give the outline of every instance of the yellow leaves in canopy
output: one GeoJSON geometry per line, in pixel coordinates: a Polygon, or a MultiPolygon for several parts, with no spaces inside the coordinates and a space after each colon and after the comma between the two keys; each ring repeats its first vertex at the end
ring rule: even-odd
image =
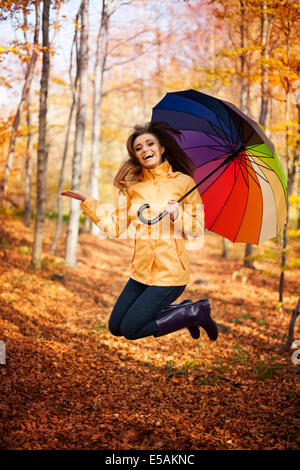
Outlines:
{"type": "Polygon", "coordinates": [[[73,21],[76,27],[76,30],[79,31],[81,30],[81,25],[80,21],[79,21],[75,19],[73,19],[73,21]]]}
{"type": "Polygon", "coordinates": [[[120,166],[120,163],[116,163],[108,161],[102,160],[100,160],[99,165],[100,167],[104,167],[113,169],[114,170],[118,170],[120,166]]]}
{"type": "Polygon", "coordinates": [[[295,208],[296,209],[300,209],[300,195],[290,195],[289,198],[289,204],[295,208]]]}
{"type": "Polygon", "coordinates": [[[8,81],[6,77],[4,77],[0,76],[0,86],[10,88],[12,88],[12,86],[8,81]]]}
{"type": "Polygon", "coordinates": [[[13,52],[18,53],[20,51],[18,47],[15,46],[11,47],[0,46],[0,53],[6,53],[13,52]]]}
{"type": "Polygon", "coordinates": [[[52,77],[52,82],[58,85],[67,86],[69,87],[69,83],[68,85],[65,80],[63,78],[56,76],[54,77],[52,77]]]}
{"type": "Polygon", "coordinates": [[[106,127],[108,126],[102,125],[101,128],[101,140],[110,141],[118,141],[123,144],[124,144],[124,142],[122,138],[120,138],[120,132],[118,128],[106,127]]]}
{"type": "Polygon", "coordinates": [[[238,48],[234,50],[227,50],[220,53],[221,56],[226,57],[239,57],[245,55],[248,50],[247,48],[238,48]]]}

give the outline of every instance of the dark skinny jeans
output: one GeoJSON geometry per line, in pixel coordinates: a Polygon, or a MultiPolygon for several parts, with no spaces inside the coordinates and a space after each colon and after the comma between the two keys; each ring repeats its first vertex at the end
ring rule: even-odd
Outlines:
{"type": "Polygon", "coordinates": [[[178,286],[150,286],[139,282],[131,278],[129,278],[118,299],[114,307],[109,320],[109,329],[112,334],[116,336],[123,336],[127,339],[134,340],[153,335],[154,337],[158,330],[155,318],[162,308],[166,307],[177,299],[185,289],[186,285],[178,286]]]}

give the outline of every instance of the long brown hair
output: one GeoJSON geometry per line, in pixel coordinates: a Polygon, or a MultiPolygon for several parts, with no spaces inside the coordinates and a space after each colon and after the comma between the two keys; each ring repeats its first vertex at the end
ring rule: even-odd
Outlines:
{"type": "Polygon", "coordinates": [[[127,188],[132,184],[134,184],[142,174],[143,167],[137,159],[135,155],[134,146],[134,142],[137,137],[144,134],[149,133],[155,136],[162,147],[166,148],[162,156],[163,161],[167,159],[174,171],[179,171],[192,177],[193,169],[193,162],[179,145],[173,135],[177,136],[181,141],[182,133],[178,130],[173,128],[166,123],[160,122],[149,122],[143,125],[135,125],[133,131],[129,136],[127,142],[128,159],[122,163],[114,179],[114,186],[118,188],[120,192],[125,193],[127,188]]]}

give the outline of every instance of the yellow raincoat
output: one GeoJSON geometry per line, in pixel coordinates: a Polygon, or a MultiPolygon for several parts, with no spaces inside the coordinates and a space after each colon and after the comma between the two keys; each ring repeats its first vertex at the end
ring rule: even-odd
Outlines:
{"type": "Polygon", "coordinates": [[[142,174],[135,183],[128,188],[126,196],[120,195],[118,207],[111,212],[90,195],[80,205],[84,212],[109,238],[134,238],[134,250],[131,262],[131,278],[146,285],[169,286],[186,285],[190,280],[190,260],[186,245],[187,240],[202,237],[204,232],[204,214],[202,201],[197,189],[191,192],[179,205],[179,214],[174,223],[168,214],[157,223],[152,225],[147,225],[140,221],[137,214],[138,209],[142,204],[149,203],[150,208],[143,211],[143,217],[151,219],[158,215],[171,199],[177,200],[196,184],[192,177],[178,171],[173,172],[169,162],[165,159],[157,168],[149,170],[143,167],[142,174]]]}

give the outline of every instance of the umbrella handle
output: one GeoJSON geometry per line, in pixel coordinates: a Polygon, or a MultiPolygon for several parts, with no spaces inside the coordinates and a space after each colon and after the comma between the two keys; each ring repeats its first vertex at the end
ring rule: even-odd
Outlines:
{"type": "Polygon", "coordinates": [[[140,208],[138,210],[138,216],[141,221],[145,224],[148,225],[153,225],[156,223],[169,213],[168,211],[164,211],[158,215],[158,216],[151,220],[152,219],[146,219],[142,214],[142,212],[146,209],[150,207],[151,206],[147,203],[140,206],[140,208]]]}
{"type": "MultiPolygon", "coordinates": [[[[216,168],[212,171],[204,178],[198,183],[179,199],[176,201],[179,203],[192,192],[201,184],[223,166],[230,162],[234,160],[235,156],[239,154],[240,151],[244,149],[242,146],[239,150],[233,153],[226,157],[226,159],[216,168]]],[[[141,221],[145,224],[148,225],[152,225],[156,223],[160,220],[166,215],[170,213],[166,211],[164,211],[158,215],[158,216],[151,220],[145,219],[142,214],[142,213],[145,209],[150,207],[151,206],[147,203],[139,207],[138,211],[138,216],[141,221]]]]}

